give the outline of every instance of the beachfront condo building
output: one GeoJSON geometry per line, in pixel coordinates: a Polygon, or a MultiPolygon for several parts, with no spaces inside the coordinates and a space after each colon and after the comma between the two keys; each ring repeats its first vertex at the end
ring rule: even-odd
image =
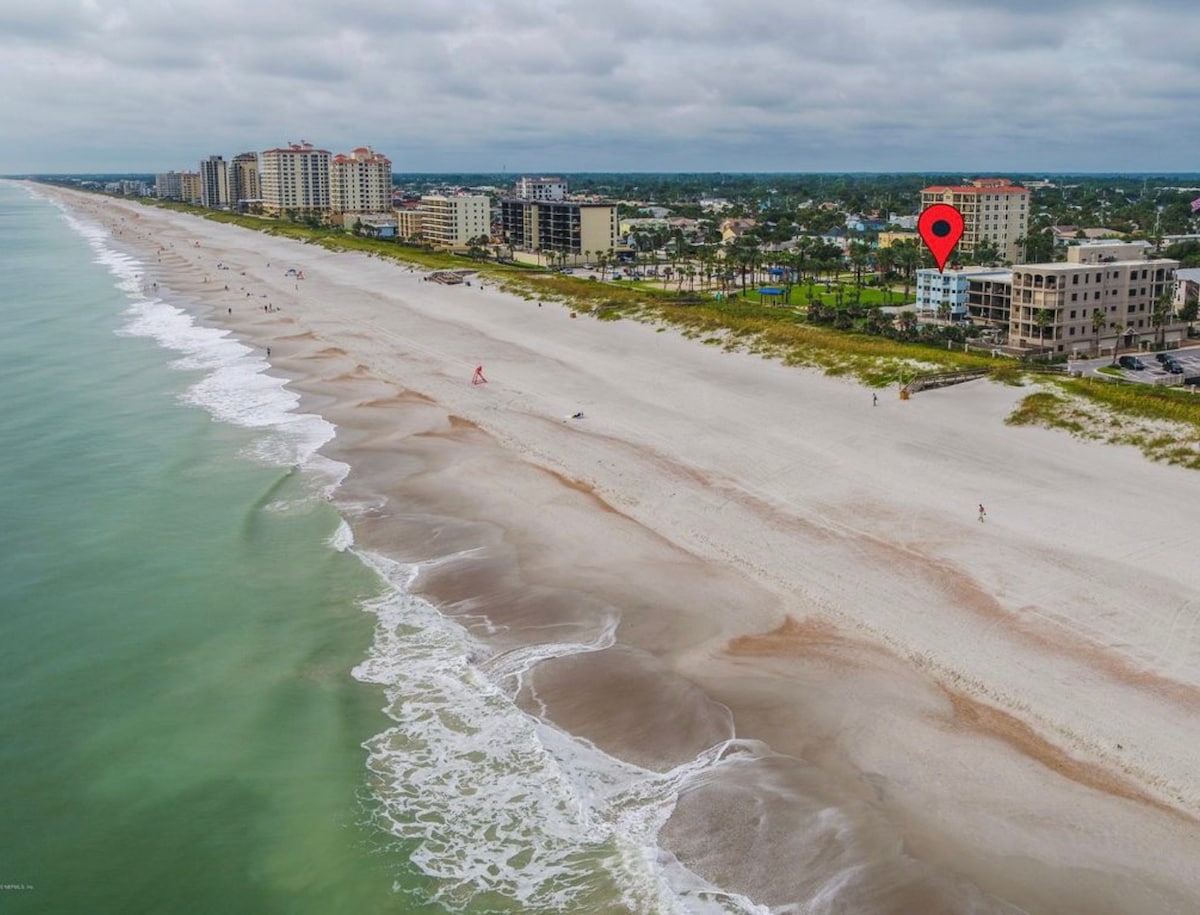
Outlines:
{"type": "Polygon", "coordinates": [[[915,310],[919,318],[925,319],[962,320],[968,316],[968,304],[970,281],[979,276],[1012,275],[1004,271],[999,271],[989,268],[948,269],[942,271],[932,268],[918,270],[916,276],[916,297],[915,310]]]}
{"type": "Polygon", "coordinates": [[[930,186],[921,190],[921,209],[937,203],[947,203],[958,209],[963,216],[964,232],[957,249],[958,258],[964,258],[975,253],[978,243],[986,239],[995,245],[1002,260],[1013,264],[1024,257],[1020,242],[1027,235],[1030,210],[1030,190],[1016,186],[1007,178],[979,178],[964,186],[930,186]]]}
{"type": "Polygon", "coordinates": [[[183,200],[181,173],[173,171],[157,174],[155,184],[155,194],[159,199],[170,200],[183,200]]]}
{"type": "Polygon", "coordinates": [[[565,199],[567,191],[567,182],[559,177],[544,177],[521,177],[515,182],[513,196],[517,198],[539,201],[560,201],[565,199]]]}
{"type": "Polygon", "coordinates": [[[200,162],[199,167],[201,190],[201,205],[210,208],[228,208],[230,201],[230,196],[227,164],[221,155],[213,155],[200,162]]]}
{"type": "Polygon", "coordinates": [[[473,239],[490,237],[490,198],[485,195],[430,195],[421,197],[421,235],[424,241],[440,246],[460,248],[468,247],[473,239]]]}
{"type": "Polygon", "coordinates": [[[568,201],[539,201],[512,198],[501,201],[501,222],[504,240],[516,250],[565,254],[575,263],[615,249],[618,239],[618,225],[615,204],[568,201]]]}
{"type": "Polygon", "coordinates": [[[339,154],[333,157],[330,163],[330,192],[331,208],[334,214],[361,213],[379,214],[389,213],[391,209],[392,179],[392,164],[389,158],[366,147],[359,147],[346,154],[339,154]]]}
{"type": "Polygon", "coordinates": [[[258,154],[254,152],[245,152],[235,156],[231,162],[229,172],[230,202],[236,206],[252,201],[259,201],[262,196],[258,154]]]}
{"type": "Polygon", "coordinates": [[[1009,343],[1018,347],[1043,349],[1052,353],[1080,354],[1112,352],[1113,346],[1132,347],[1161,340],[1168,344],[1177,344],[1186,336],[1186,324],[1176,316],[1173,301],[1178,260],[1147,257],[1145,243],[1099,243],[1074,246],[1067,250],[1068,262],[1014,266],[1012,274],[1011,311],[1009,321],[1009,343]]]}
{"type": "Polygon", "coordinates": [[[200,205],[202,198],[202,188],[201,177],[198,172],[182,172],[180,176],[181,200],[189,204],[200,205]]]}
{"type": "Polygon", "coordinates": [[[326,218],[330,211],[330,154],[327,150],[317,149],[307,142],[302,142],[261,152],[261,169],[263,212],[267,215],[301,218],[308,217],[326,218]]]}
{"type": "Polygon", "coordinates": [[[423,229],[424,211],[420,209],[397,209],[395,213],[397,224],[397,229],[396,233],[398,238],[408,240],[414,240],[422,237],[423,229]]]}

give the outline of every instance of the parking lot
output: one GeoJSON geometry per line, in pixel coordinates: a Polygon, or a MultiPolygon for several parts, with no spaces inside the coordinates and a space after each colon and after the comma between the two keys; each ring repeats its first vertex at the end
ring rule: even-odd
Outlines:
{"type": "Polygon", "coordinates": [[[1165,363],[1158,360],[1153,352],[1127,354],[1143,367],[1114,366],[1111,357],[1075,360],[1070,364],[1073,371],[1080,371],[1086,375],[1097,374],[1113,377],[1115,368],[1128,381],[1150,384],[1200,384],[1200,345],[1166,351],[1164,355],[1178,362],[1183,369],[1183,373],[1171,373],[1165,363]],[[1098,372],[1102,367],[1110,371],[1098,372]]]}

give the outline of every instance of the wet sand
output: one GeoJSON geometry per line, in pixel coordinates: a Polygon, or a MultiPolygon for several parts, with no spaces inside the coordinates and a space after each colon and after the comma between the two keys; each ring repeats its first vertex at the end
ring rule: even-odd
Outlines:
{"type": "Polygon", "coordinates": [[[326,453],[353,468],[336,497],[361,547],[408,561],[429,561],[417,588],[489,644],[520,705],[634,763],[664,771],[731,737],[726,763],[688,782],[661,840],[700,875],[773,907],[822,912],[1191,912],[1200,907],[1199,732],[1193,725],[1200,701],[1200,515],[1179,510],[1200,495],[1200,475],[1147,463],[1137,450],[1083,443],[1049,430],[1005,427],[1002,420],[1027,391],[979,382],[900,400],[847,382],[712,348],[634,321],[598,322],[486,287],[443,287],[406,268],[133,204],[53,191],[141,256],[162,292],[200,303],[203,317],[264,348],[311,408],[339,427],[326,453]],[[536,645],[601,645],[615,625],[612,648],[540,660],[536,645]],[[490,383],[469,384],[480,363],[490,383]]]}

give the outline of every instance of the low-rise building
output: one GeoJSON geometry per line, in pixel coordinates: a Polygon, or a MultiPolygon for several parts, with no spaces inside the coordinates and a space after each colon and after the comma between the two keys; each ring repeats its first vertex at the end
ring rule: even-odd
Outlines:
{"type": "Polygon", "coordinates": [[[1187,330],[1174,314],[1173,301],[1178,260],[1145,257],[1145,243],[1099,243],[1069,247],[1067,263],[1016,265],[1012,272],[1012,302],[1009,323],[1009,344],[1067,354],[1111,352],[1114,346],[1129,347],[1158,338],[1169,344],[1180,342],[1187,330]],[[1166,311],[1159,327],[1156,312],[1166,311]]]}
{"type": "Polygon", "coordinates": [[[504,240],[513,248],[527,251],[552,251],[567,255],[577,262],[616,249],[618,229],[615,204],[572,201],[537,201],[522,199],[506,199],[501,202],[501,223],[504,240]]]}
{"type": "Polygon", "coordinates": [[[418,208],[396,209],[395,214],[397,222],[397,237],[406,240],[417,240],[422,237],[424,216],[424,211],[418,208]]]}
{"type": "Polygon", "coordinates": [[[1011,312],[1012,286],[1012,270],[978,272],[967,277],[967,316],[973,322],[1001,330],[1007,335],[1011,312]]]}
{"type": "Polygon", "coordinates": [[[916,299],[915,310],[921,318],[940,318],[954,320],[962,320],[968,316],[968,303],[969,283],[972,277],[985,274],[995,275],[997,271],[985,268],[948,269],[943,272],[933,268],[918,269],[916,276],[916,299]]]}
{"type": "Polygon", "coordinates": [[[905,241],[910,240],[914,242],[920,242],[920,237],[918,232],[901,229],[880,232],[877,244],[878,248],[887,248],[899,241],[905,241]]]}
{"type": "Polygon", "coordinates": [[[490,237],[490,199],[484,195],[428,195],[421,198],[422,219],[421,224],[421,236],[426,242],[447,247],[468,247],[474,238],[490,237]]]}

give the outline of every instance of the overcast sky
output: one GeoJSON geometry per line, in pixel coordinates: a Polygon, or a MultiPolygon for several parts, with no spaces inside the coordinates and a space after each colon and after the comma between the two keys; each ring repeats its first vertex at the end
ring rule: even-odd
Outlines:
{"type": "Polygon", "coordinates": [[[7,0],[0,4],[0,173],[192,170],[202,156],[260,150],[302,139],[336,152],[367,144],[389,155],[397,172],[495,171],[1200,171],[1200,0],[455,0],[203,0],[7,0]]]}

